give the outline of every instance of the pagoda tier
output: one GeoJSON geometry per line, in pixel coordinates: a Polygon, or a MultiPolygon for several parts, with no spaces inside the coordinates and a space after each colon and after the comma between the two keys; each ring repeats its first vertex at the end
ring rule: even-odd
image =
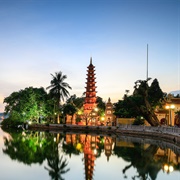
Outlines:
{"type": "Polygon", "coordinates": [[[92,57],[90,60],[90,63],[88,67],[87,68],[87,76],[86,80],[87,80],[85,89],[86,87],[85,99],[83,107],[84,107],[84,112],[85,114],[89,114],[94,108],[96,108],[97,105],[96,102],[97,97],[96,96],[97,91],[96,90],[97,86],[94,85],[96,85],[95,78],[96,80],[95,73],[95,67],[92,63],[92,57]]]}

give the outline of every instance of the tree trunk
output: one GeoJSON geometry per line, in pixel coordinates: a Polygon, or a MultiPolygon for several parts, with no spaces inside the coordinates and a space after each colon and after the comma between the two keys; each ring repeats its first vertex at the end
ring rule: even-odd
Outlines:
{"type": "Polygon", "coordinates": [[[148,98],[147,90],[145,90],[144,100],[146,108],[146,112],[144,112],[144,117],[145,115],[146,119],[151,126],[156,126],[160,125],[160,123],[157,117],[154,112],[154,111],[149,102],[147,96],[148,98]]]}

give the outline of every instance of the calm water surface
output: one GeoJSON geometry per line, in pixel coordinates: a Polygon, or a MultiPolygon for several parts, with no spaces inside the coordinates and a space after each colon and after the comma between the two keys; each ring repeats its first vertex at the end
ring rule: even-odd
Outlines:
{"type": "Polygon", "coordinates": [[[64,133],[60,134],[56,133],[24,131],[14,132],[6,132],[0,129],[0,167],[1,171],[0,176],[0,180],[41,180],[104,180],[121,180],[125,179],[130,180],[180,180],[180,149],[174,144],[170,144],[156,140],[144,139],[118,136],[120,137],[94,135],[90,134],[82,134],[64,133]]]}

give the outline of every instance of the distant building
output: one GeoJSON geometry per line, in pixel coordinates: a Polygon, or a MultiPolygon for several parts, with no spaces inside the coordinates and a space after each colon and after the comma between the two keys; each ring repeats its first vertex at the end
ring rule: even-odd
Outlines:
{"type": "Polygon", "coordinates": [[[115,121],[115,117],[113,113],[114,113],[113,104],[112,105],[111,100],[109,97],[107,104],[106,102],[105,116],[105,125],[111,126],[116,124],[115,121]]]}
{"type": "Polygon", "coordinates": [[[157,108],[155,112],[157,116],[157,117],[162,125],[169,125],[173,126],[176,125],[180,127],[180,122],[177,122],[176,119],[176,112],[179,111],[180,111],[180,98],[176,98],[174,97],[170,94],[169,94],[162,108],[157,108]]]}

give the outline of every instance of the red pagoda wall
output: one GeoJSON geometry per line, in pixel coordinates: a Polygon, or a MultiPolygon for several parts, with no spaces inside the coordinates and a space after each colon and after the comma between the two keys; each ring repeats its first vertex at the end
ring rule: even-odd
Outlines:
{"type": "Polygon", "coordinates": [[[88,114],[97,106],[96,101],[97,97],[96,99],[96,85],[95,78],[96,80],[95,75],[95,67],[92,63],[92,57],[90,60],[90,63],[88,67],[87,68],[87,76],[86,87],[85,87],[86,89],[86,93],[84,105],[83,104],[84,110],[84,114],[88,114]]]}

